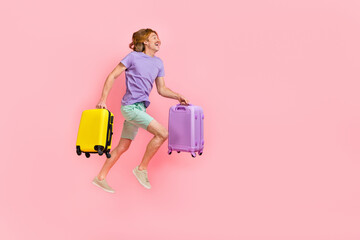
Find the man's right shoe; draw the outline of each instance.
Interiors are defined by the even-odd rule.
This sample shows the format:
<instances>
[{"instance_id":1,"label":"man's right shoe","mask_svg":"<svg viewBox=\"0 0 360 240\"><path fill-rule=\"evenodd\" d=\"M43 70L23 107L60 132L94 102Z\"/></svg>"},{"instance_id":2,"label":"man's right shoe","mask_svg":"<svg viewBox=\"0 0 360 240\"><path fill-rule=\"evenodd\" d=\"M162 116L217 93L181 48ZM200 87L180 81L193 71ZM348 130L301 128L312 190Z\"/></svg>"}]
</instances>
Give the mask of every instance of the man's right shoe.
<instances>
[{"instance_id":1,"label":"man's right shoe","mask_svg":"<svg viewBox=\"0 0 360 240\"><path fill-rule=\"evenodd\" d=\"M152 188L151 187L150 183L148 179L148 174L147 170L140 170L139 171L138 166L134 168L133 171L134 174L141 185L148 189Z\"/></svg>"},{"instance_id":2,"label":"man's right shoe","mask_svg":"<svg viewBox=\"0 0 360 240\"><path fill-rule=\"evenodd\" d=\"M115 190L111 188L108 184L105 179L101 180L98 179L97 176L93 179L92 183L97 186L108 192L113 193L115 193Z\"/></svg>"}]
</instances>

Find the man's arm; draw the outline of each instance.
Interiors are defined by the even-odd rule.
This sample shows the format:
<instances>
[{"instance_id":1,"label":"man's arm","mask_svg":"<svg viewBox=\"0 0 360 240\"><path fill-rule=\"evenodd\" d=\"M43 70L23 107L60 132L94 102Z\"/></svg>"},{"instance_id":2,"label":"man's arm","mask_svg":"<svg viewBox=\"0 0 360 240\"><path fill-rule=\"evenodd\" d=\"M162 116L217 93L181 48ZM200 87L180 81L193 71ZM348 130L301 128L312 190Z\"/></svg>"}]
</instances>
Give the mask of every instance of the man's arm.
<instances>
[{"instance_id":1,"label":"man's arm","mask_svg":"<svg viewBox=\"0 0 360 240\"><path fill-rule=\"evenodd\" d=\"M108 76L104 84L100 100L96 106L96 108L107 108L106 105L106 101L109 93L112 87L115 80L122 72L126 70L126 67L121 63L119 63Z\"/></svg>"},{"instance_id":2,"label":"man's arm","mask_svg":"<svg viewBox=\"0 0 360 240\"><path fill-rule=\"evenodd\" d=\"M155 81L156 83L157 91L161 96L178 100L181 103L188 104L189 101L184 97L180 94L174 92L170 89L165 86L164 77L157 77Z\"/></svg>"},{"instance_id":3,"label":"man's arm","mask_svg":"<svg viewBox=\"0 0 360 240\"><path fill-rule=\"evenodd\" d=\"M121 63L119 63L108 76L104 84L103 90L102 93L100 100L101 101L106 102L107 97L111 89L115 79L125 70L126 70L126 67Z\"/></svg>"}]
</instances>

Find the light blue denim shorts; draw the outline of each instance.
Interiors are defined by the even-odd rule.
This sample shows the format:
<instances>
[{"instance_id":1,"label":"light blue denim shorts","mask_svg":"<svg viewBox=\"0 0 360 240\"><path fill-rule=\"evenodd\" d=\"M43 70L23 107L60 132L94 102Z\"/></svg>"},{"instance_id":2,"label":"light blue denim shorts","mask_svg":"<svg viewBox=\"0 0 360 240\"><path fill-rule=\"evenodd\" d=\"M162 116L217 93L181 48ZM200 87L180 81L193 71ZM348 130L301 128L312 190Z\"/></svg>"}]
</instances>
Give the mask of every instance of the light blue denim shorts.
<instances>
[{"instance_id":1,"label":"light blue denim shorts","mask_svg":"<svg viewBox=\"0 0 360 240\"><path fill-rule=\"evenodd\" d=\"M123 126L121 137L133 140L137 134L139 126L140 127L146 130L147 130L147 128L150 123L154 118L147 114L145 104L142 102L138 102L133 104L121 106L121 112L123 116L125 119Z\"/></svg>"}]
</instances>

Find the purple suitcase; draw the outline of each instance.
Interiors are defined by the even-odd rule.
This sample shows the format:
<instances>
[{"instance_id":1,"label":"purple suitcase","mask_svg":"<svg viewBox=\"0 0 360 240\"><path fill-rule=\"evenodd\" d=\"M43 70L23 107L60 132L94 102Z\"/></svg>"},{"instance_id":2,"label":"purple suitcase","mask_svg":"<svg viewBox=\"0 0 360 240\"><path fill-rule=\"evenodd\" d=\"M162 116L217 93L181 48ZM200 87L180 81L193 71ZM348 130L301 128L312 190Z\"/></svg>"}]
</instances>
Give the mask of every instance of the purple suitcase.
<instances>
[{"instance_id":1,"label":"purple suitcase","mask_svg":"<svg viewBox=\"0 0 360 240\"><path fill-rule=\"evenodd\" d=\"M196 156L196 151L200 156L203 152L204 144L203 131L204 127L203 122L204 117L203 110L200 106L196 106L191 104L187 105L181 105L179 104L175 106L172 106L169 111L169 119L168 130L169 134L168 139L168 153L170 154L174 151L181 152L179 151L190 152L193 158Z\"/></svg>"}]
</instances>

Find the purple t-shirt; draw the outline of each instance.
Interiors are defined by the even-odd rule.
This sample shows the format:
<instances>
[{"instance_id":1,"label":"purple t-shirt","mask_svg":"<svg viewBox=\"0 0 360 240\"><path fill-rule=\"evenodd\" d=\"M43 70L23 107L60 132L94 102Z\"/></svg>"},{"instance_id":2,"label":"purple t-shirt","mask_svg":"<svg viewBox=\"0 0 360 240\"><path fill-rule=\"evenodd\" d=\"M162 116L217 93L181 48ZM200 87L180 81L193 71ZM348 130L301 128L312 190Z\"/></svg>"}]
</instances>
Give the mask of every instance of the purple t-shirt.
<instances>
[{"instance_id":1,"label":"purple t-shirt","mask_svg":"<svg viewBox=\"0 0 360 240\"><path fill-rule=\"evenodd\" d=\"M144 102L146 109L150 104L149 95L153 87L153 83L157 77L164 77L164 68L162 60L157 56L152 57L142 52L132 51L127 55L120 61L126 68L125 72L126 80L126 92L122 100L122 105L128 105L133 104L137 102Z\"/></svg>"}]
</instances>

